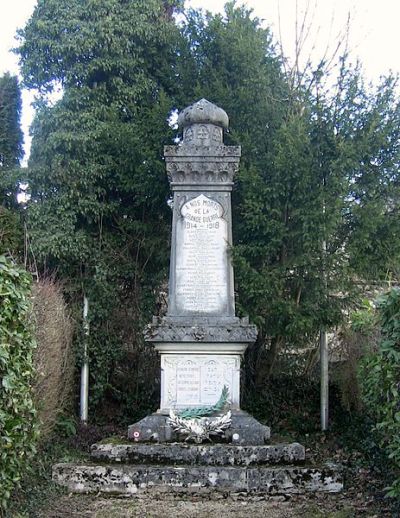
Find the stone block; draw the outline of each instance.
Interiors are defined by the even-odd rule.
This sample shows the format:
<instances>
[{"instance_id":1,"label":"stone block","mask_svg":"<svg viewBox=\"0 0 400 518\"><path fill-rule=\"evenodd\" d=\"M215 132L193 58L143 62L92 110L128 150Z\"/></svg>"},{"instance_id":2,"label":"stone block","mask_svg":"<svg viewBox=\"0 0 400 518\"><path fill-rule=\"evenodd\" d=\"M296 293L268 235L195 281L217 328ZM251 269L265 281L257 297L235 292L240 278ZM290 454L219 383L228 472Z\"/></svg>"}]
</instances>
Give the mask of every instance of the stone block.
<instances>
[{"instance_id":1,"label":"stone block","mask_svg":"<svg viewBox=\"0 0 400 518\"><path fill-rule=\"evenodd\" d=\"M215 348L221 353L225 348L230 352L237 352L244 353L247 345L253 343L257 337L257 328L249 323L247 318L240 319L236 317L201 317L197 316L187 317L167 317L160 318L154 317L152 323L147 325L144 334L146 341L156 344L158 350L165 352L169 352L178 351L187 352L194 348L198 351L202 350L209 353ZM209 343L210 347L201 349L198 345L204 343ZM162 347L164 343L168 344L166 348ZM227 344L219 347L215 344ZM179 344L177 348L174 349L174 344ZM234 348L237 343L238 347Z\"/></svg>"},{"instance_id":2,"label":"stone block","mask_svg":"<svg viewBox=\"0 0 400 518\"><path fill-rule=\"evenodd\" d=\"M263 445L270 437L270 428L260 423L253 417L241 410L233 410L231 419L232 423L218 442L231 443L238 445ZM168 416L161 413L155 413L128 427L128 439L138 442L176 442L185 438L177 435L168 423Z\"/></svg>"},{"instance_id":3,"label":"stone block","mask_svg":"<svg viewBox=\"0 0 400 518\"><path fill-rule=\"evenodd\" d=\"M150 441L159 442L164 442L173 440L173 431L167 423L168 416L155 413L147 416L138 422L133 424L128 427L128 439L138 442L146 442Z\"/></svg>"},{"instance_id":4,"label":"stone block","mask_svg":"<svg viewBox=\"0 0 400 518\"><path fill-rule=\"evenodd\" d=\"M261 445L270 439L271 432L269 427L261 424L253 417L243 411L232 411L232 426L225 432L225 436L228 441L239 445Z\"/></svg>"},{"instance_id":5,"label":"stone block","mask_svg":"<svg viewBox=\"0 0 400 518\"><path fill-rule=\"evenodd\" d=\"M342 471L335 466L325 466L321 468L311 467L262 467L188 466L179 467L175 466L116 465L77 465L69 463L53 465L53 480L60 485L75 493L102 493L126 495L134 495L142 493L156 493L161 491L173 493L196 493L221 492L226 494L241 492L249 494L286 495L320 491L325 492L337 492L343 490Z\"/></svg>"},{"instance_id":6,"label":"stone block","mask_svg":"<svg viewBox=\"0 0 400 518\"><path fill-rule=\"evenodd\" d=\"M282 463L291 464L304 462L305 456L305 447L298 443L255 446L240 446L229 444L213 444L191 445L182 443L158 444L101 444L93 444L91 451L91 456L94 461L142 464L182 465L239 466L265 465Z\"/></svg>"}]
</instances>

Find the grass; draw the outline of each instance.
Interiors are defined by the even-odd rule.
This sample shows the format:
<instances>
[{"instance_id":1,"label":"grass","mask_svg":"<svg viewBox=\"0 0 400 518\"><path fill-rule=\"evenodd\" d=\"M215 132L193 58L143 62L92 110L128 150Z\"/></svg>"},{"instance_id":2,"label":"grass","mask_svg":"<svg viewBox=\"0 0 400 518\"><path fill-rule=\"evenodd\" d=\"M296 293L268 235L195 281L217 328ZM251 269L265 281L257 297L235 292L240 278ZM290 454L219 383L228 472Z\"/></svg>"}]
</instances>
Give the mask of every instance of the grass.
<instances>
[{"instance_id":1,"label":"grass","mask_svg":"<svg viewBox=\"0 0 400 518\"><path fill-rule=\"evenodd\" d=\"M6 514L6 518L36 518L41 516L41 509L45 508L51 500L56 499L65 494L65 490L52 482L52 465L59 462L66 462L81 461L88 458L82 451L70 448L68 440L57 437L52 437L39 447L37 455L34 458L29 471L21 481L21 487L15 491Z\"/></svg>"}]
</instances>

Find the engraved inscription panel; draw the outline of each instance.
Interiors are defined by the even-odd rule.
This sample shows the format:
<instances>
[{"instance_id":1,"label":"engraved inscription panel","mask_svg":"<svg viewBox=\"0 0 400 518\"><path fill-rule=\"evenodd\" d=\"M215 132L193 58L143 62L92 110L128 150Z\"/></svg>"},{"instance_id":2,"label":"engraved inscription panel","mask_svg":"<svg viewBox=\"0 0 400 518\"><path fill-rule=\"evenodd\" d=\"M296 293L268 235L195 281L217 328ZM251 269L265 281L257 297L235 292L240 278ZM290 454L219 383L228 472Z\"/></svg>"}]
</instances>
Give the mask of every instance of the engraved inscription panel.
<instances>
[{"instance_id":1,"label":"engraved inscription panel","mask_svg":"<svg viewBox=\"0 0 400 518\"><path fill-rule=\"evenodd\" d=\"M222 205L216 201L202 194L185 203L181 208L180 217L177 222L176 245L177 249L176 258L176 283L175 287L176 305L179 314L186 315L222 315L226 310L228 303L228 258L227 254L228 240L228 225L223 216L224 211Z\"/></svg>"},{"instance_id":2,"label":"engraved inscription panel","mask_svg":"<svg viewBox=\"0 0 400 518\"><path fill-rule=\"evenodd\" d=\"M234 405L239 405L240 367L240 355L162 355L161 363L162 367L162 394L161 408L181 408L193 406L213 405L218 401L224 384L229 389L229 401Z\"/></svg>"}]
</instances>

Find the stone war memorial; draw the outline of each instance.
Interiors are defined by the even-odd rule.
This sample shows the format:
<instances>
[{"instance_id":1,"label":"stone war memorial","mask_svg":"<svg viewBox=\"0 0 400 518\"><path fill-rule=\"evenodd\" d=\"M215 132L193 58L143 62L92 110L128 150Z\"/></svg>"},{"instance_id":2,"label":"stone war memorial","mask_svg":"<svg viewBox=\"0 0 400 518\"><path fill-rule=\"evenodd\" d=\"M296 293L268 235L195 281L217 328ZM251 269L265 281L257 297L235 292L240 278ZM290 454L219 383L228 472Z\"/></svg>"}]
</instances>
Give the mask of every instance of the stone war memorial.
<instances>
[{"instance_id":1,"label":"stone war memorial","mask_svg":"<svg viewBox=\"0 0 400 518\"><path fill-rule=\"evenodd\" d=\"M333 465L307 467L304 447L298 443L275 443L270 440L270 428L240 409L240 377L241 359L247 347L256 341L257 329L246 319L235 316L234 274L230 256L232 241L231 194L241 155L240 146L225 146L223 142L224 129L228 129L229 119L224 110L203 99L179 113L178 125L183 137L178 145L166 146L164 152L167 172L173 196L173 210L168 309L166 316L154 318L145 331L145 340L159 353L161 372L160 406L157 411L129 427L127 443L121 444L103 442L92 446L90 464L61 463L53 466L53 480L75 492L98 492L131 495L151 492L249 494L288 494L319 491L338 492L343 486L341 470Z\"/></svg>"}]
</instances>

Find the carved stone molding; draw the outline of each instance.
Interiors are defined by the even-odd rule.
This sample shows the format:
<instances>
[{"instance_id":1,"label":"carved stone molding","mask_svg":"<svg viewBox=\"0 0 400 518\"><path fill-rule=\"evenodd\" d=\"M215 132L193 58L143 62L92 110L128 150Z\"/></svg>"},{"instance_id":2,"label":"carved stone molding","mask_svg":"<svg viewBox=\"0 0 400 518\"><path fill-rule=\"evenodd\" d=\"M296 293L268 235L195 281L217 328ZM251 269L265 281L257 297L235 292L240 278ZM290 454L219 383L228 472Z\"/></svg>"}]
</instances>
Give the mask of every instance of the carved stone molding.
<instances>
[{"instance_id":1,"label":"carved stone molding","mask_svg":"<svg viewBox=\"0 0 400 518\"><path fill-rule=\"evenodd\" d=\"M183 143L179 145L170 145L164 146L164 155L168 162L168 159L189 158L193 160L201 158L210 159L224 159L240 158L241 154L241 146L227 146L223 144L219 144L214 146L202 146Z\"/></svg>"},{"instance_id":2,"label":"carved stone molding","mask_svg":"<svg viewBox=\"0 0 400 518\"><path fill-rule=\"evenodd\" d=\"M176 185L204 185L227 184L232 185L234 177L238 170L239 166L239 162L220 162L202 161L192 162L188 161L180 162L171 161L166 163L166 167L168 178L171 184Z\"/></svg>"},{"instance_id":3,"label":"carved stone molding","mask_svg":"<svg viewBox=\"0 0 400 518\"><path fill-rule=\"evenodd\" d=\"M145 340L153 343L160 342L212 342L216 343L221 342L227 343L231 342L240 343L254 343L257 337L257 330L256 326L244 323L240 321L237 325L200 324L186 325L178 322L174 322L169 319L165 319L156 324L154 323L150 324L146 327L144 332Z\"/></svg>"}]
</instances>

